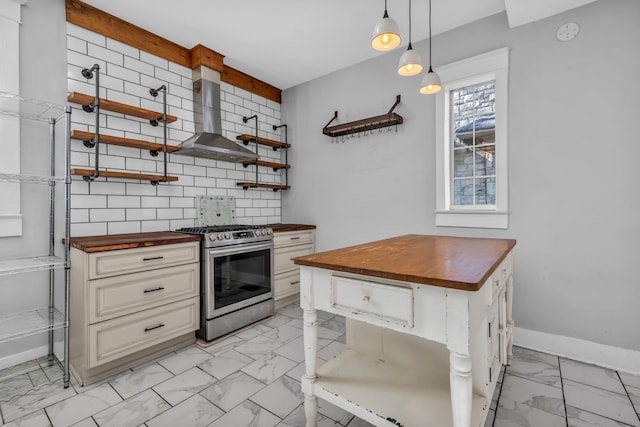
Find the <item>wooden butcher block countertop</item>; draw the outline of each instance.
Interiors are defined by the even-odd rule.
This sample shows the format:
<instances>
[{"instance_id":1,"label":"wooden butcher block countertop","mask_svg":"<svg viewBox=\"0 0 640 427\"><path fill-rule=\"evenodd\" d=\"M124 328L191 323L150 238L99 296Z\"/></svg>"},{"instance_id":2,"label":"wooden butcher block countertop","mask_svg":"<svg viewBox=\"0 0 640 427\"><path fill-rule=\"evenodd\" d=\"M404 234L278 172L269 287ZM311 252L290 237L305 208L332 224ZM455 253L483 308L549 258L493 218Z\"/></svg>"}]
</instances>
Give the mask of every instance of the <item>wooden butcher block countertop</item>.
<instances>
[{"instance_id":1,"label":"wooden butcher block countertop","mask_svg":"<svg viewBox=\"0 0 640 427\"><path fill-rule=\"evenodd\" d=\"M199 241L201 236L174 232L148 232L144 233L136 233L107 235L80 237L71 237L70 242L72 247L76 248L88 253L106 251L144 247Z\"/></svg>"},{"instance_id":2,"label":"wooden butcher block countertop","mask_svg":"<svg viewBox=\"0 0 640 427\"><path fill-rule=\"evenodd\" d=\"M267 226L272 228L274 232L280 232L299 231L315 229L316 227L315 225L297 224L288 224L277 223L273 224L267 224Z\"/></svg>"},{"instance_id":3,"label":"wooden butcher block countertop","mask_svg":"<svg viewBox=\"0 0 640 427\"><path fill-rule=\"evenodd\" d=\"M295 258L295 264L369 276L471 291L478 291L484 283L517 242L510 239L496 239L419 235L407 235L329 251L307 255Z\"/></svg>"}]
</instances>

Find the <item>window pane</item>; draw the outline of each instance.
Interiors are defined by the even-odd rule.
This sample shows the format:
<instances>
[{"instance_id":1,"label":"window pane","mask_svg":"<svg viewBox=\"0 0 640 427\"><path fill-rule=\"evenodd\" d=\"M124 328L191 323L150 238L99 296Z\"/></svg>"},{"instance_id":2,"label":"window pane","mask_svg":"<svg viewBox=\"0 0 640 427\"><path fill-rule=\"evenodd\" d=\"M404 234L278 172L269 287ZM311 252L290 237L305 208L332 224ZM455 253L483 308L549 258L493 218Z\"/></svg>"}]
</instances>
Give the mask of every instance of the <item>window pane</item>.
<instances>
[{"instance_id":1,"label":"window pane","mask_svg":"<svg viewBox=\"0 0 640 427\"><path fill-rule=\"evenodd\" d=\"M475 205L495 205L495 178L481 178L475 180L475 198L476 196Z\"/></svg>"},{"instance_id":2,"label":"window pane","mask_svg":"<svg viewBox=\"0 0 640 427\"><path fill-rule=\"evenodd\" d=\"M463 148L454 150L454 177L474 177L474 160L473 149L469 148Z\"/></svg>"},{"instance_id":3,"label":"window pane","mask_svg":"<svg viewBox=\"0 0 640 427\"><path fill-rule=\"evenodd\" d=\"M474 205L474 200L473 179L456 179L452 182L454 183L453 187L454 187L453 191L454 205Z\"/></svg>"},{"instance_id":4,"label":"window pane","mask_svg":"<svg viewBox=\"0 0 640 427\"><path fill-rule=\"evenodd\" d=\"M488 146L480 146L476 147L475 166L475 176L495 176L495 145L490 145Z\"/></svg>"},{"instance_id":5,"label":"window pane","mask_svg":"<svg viewBox=\"0 0 640 427\"><path fill-rule=\"evenodd\" d=\"M452 161L452 177L453 189L451 202L453 206L478 206L495 205L495 178L496 174L495 163L495 80L451 91L451 122L453 127L451 143Z\"/></svg>"}]
</instances>

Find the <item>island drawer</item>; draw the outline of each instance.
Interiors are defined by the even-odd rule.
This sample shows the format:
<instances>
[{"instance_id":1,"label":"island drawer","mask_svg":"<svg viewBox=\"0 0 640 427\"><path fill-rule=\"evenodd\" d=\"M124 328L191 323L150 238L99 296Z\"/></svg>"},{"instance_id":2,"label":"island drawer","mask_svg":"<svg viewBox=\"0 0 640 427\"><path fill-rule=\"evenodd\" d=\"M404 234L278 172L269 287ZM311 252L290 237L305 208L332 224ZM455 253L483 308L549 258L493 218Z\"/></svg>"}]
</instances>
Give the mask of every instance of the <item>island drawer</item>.
<instances>
[{"instance_id":1,"label":"island drawer","mask_svg":"<svg viewBox=\"0 0 640 427\"><path fill-rule=\"evenodd\" d=\"M88 279L94 279L135 272L148 270L195 262L199 262L199 241L178 244L119 250L91 253L88 257Z\"/></svg>"},{"instance_id":2,"label":"island drawer","mask_svg":"<svg viewBox=\"0 0 640 427\"><path fill-rule=\"evenodd\" d=\"M174 338L193 331L198 328L199 320L199 298L195 297L106 321L89 326L88 331L89 348L88 355L88 368L93 368L155 345L160 342Z\"/></svg>"},{"instance_id":3,"label":"island drawer","mask_svg":"<svg viewBox=\"0 0 640 427\"><path fill-rule=\"evenodd\" d=\"M88 282L87 304L90 324L165 304L190 297L197 297L199 293L199 263L192 263L183 265L94 280Z\"/></svg>"},{"instance_id":4,"label":"island drawer","mask_svg":"<svg viewBox=\"0 0 640 427\"><path fill-rule=\"evenodd\" d=\"M413 327L414 323L413 308L413 288L382 284L337 276L332 276L331 281L331 290L330 303L332 308L343 311L352 317L355 315L363 320L367 318L392 323L406 327Z\"/></svg>"}]
</instances>

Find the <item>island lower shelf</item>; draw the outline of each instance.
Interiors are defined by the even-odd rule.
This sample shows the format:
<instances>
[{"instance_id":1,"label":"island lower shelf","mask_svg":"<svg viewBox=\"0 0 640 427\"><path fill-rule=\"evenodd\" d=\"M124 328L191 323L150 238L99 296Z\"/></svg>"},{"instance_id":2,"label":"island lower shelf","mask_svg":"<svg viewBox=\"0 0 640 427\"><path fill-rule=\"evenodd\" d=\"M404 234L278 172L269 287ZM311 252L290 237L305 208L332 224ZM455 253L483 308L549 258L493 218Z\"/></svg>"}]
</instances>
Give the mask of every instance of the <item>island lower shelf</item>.
<instances>
[{"instance_id":1,"label":"island lower shelf","mask_svg":"<svg viewBox=\"0 0 640 427\"><path fill-rule=\"evenodd\" d=\"M347 347L340 355L318 368L316 382L310 382L303 377L303 391L306 387L312 387L314 395L344 409L377 426L401 427L440 427L453 425L449 373L448 352L443 344L439 350L430 344L430 351L424 354L437 356L423 359L423 364L408 366L388 360L384 360ZM482 426L492 399L474 392L472 396L471 426Z\"/></svg>"}]
</instances>

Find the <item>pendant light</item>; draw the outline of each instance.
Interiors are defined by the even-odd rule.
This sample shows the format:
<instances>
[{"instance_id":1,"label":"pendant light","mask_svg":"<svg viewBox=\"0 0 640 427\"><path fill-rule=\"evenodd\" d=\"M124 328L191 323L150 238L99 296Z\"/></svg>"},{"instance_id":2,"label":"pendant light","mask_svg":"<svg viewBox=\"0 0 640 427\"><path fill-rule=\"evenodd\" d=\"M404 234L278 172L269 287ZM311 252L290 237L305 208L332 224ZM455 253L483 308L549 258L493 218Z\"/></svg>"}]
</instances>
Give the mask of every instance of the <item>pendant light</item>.
<instances>
[{"instance_id":1,"label":"pendant light","mask_svg":"<svg viewBox=\"0 0 640 427\"><path fill-rule=\"evenodd\" d=\"M429 0L429 69L426 75L423 77L420 90L420 93L425 94L434 94L438 92L442 89L440 79L438 75L433 71L432 66L431 56L432 50L431 46L432 38L431 33L432 29L431 20L431 0Z\"/></svg>"},{"instance_id":2,"label":"pendant light","mask_svg":"<svg viewBox=\"0 0 640 427\"><path fill-rule=\"evenodd\" d=\"M404 76L413 76L419 74L423 69L421 62L421 57L419 53L412 48L411 37L411 0L409 0L409 42L407 50L403 53L400 59L398 69L397 71L399 75Z\"/></svg>"},{"instance_id":3,"label":"pendant light","mask_svg":"<svg viewBox=\"0 0 640 427\"><path fill-rule=\"evenodd\" d=\"M375 50L382 51L389 51L397 47L401 42L401 38L399 34L399 27L395 20L389 17L387 11L387 1L385 0L385 9L383 17L378 21L374 28L373 36L371 41L371 45Z\"/></svg>"}]
</instances>

